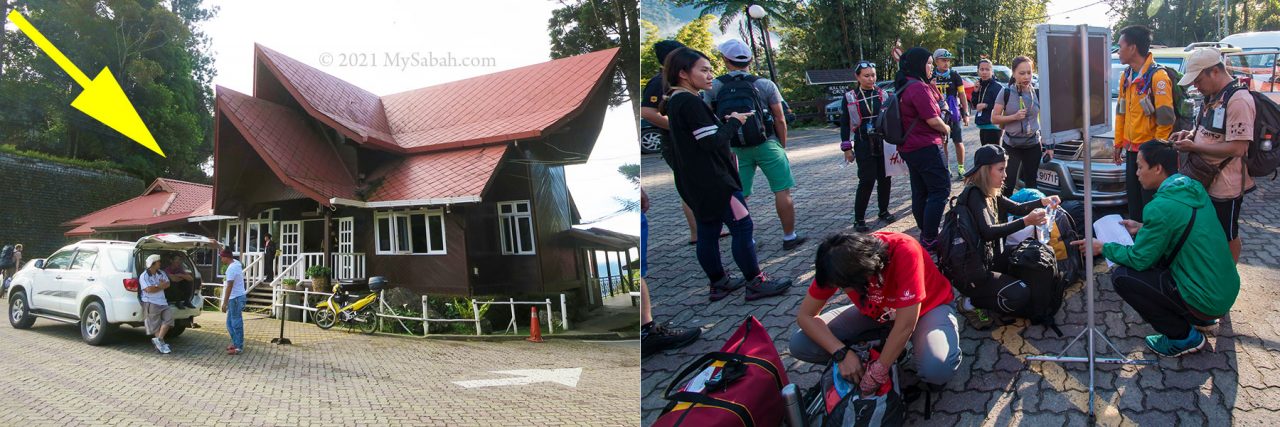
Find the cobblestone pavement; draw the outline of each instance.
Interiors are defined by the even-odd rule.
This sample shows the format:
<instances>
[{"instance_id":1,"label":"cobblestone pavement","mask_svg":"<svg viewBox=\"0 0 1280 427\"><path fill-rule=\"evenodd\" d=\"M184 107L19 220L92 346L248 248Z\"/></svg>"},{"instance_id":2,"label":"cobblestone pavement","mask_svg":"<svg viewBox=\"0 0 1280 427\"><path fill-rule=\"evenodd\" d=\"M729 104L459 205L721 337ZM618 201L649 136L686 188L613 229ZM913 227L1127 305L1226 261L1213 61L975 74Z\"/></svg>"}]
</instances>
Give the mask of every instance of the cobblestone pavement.
<instances>
[{"instance_id":1,"label":"cobblestone pavement","mask_svg":"<svg viewBox=\"0 0 1280 427\"><path fill-rule=\"evenodd\" d=\"M225 355L229 342L221 313L205 312L197 320L202 326L170 340L173 354L159 355L139 328L124 327L115 343L95 348L82 342L76 326L38 319L31 330L15 330L9 324L0 325L0 390L4 390L6 404L0 407L0 426L125 425L212 425L229 426L292 425L601 425L630 426L639 423L639 348L634 342L613 343L552 340L539 344L523 342L458 342L384 336L368 336L337 329L324 332L311 324L289 323L285 333L295 344L277 347L269 341L279 333L278 321L246 313L246 350L241 356ZM510 378L492 371L582 367L576 387L547 382L516 386L463 388L453 381Z\"/></svg>"},{"instance_id":2,"label":"cobblestone pavement","mask_svg":"<svg viewBox=\"0 0 1280 427\"><path fill-rule=\"evenodd\" d=\"M644 423L652 423L664 405L661 392L682 365L703 353L717 350L747 315L756 315L771 332L792 381L805 388L816 382L822 368L793 359L788 352L788 339L795 330L794 314L813 275L812 263L818 239L832 232L851 229L856 167L839 168L842 157L835 128L793 131L787 148L798 187L792 191L797 204L798 230L812 240L791 252L782 251L781 234L771 195L763 192L750 200L762 267L773 275L798 277L792 291L782 297L744 302L741 291L717 303L708 303L706 280L697 263L668 166L656 155L643 156L643 184L651 200L649 277L656 319L684 326L702 326L706 332L696 344L643 360L642 401ZM1096 376L1096 409L1100 425L1257 425L1280 419L1280 262L1280 182L1260 181L1260 189L1246 198L1242 222L1243 254L1239 268L1244 282L1238 302L1209 343L1217 350L1175 359L1164 358L1155 366L1099 365ZM958 373L934 399L932 418L925 420L923 398L910 404L910 425L1080 425L1086 422L1089 374L1086 365L1025 361L1026 356L1059 352L1086 324L1083 293L1078 285L1072 289L1058 318L1064 338L1021 322L982 332L961 324L963 360ZM1156 357L1141 343L1141 337L1154 332L1113 291L1105 273L1097 275L1096 323L1120 350L1133 357ZM894 178L891 209L900 219L891 224L871 223L873 229L918 233L909 212L909 185L906 176ZM964 137L970 159L978 141L976 128L968 127ZM722 259L733 272L727 239L722 242ZM1070 355L1086 355L1085 347L1077 343ZM758 173L755 188L767 188L767 182ZM867 216L873 219L876 212L874 200ZM953 196L961 189L958 182L953 185Z\"/></svg>"}]
</instances>

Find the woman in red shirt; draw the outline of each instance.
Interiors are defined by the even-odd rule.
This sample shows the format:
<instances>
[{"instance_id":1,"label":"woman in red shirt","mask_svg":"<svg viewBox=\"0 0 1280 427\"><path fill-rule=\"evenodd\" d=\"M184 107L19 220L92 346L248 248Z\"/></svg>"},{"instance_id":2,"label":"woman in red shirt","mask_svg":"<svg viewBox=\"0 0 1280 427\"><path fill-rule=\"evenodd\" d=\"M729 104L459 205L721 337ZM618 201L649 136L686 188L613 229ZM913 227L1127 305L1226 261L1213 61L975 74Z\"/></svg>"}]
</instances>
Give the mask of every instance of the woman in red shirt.
<instances>
[{"instance_id":1,"label":"woman in red shirt","mask_svg":"<svg viewBox=\"0 0 1280 427\"><path fill-rule=\"evenodd\" d=\"M896 232L842 233L830 236L819 246L815 264L817 275L799 309L797 320L800 330L789 340L792 357L811 363L826 363L831 359L837 360L842 377L858 384L867 395L888 379L888 368L877 360L864 367L857 357L847 357L847 343L865 331L891 324L891 331L881 353L880 360L896 360L904 350L908 340L912 341L914 369L923 382L944 385L954 374L961 360L958 333L958 321L953 301L952 287L917 240L905 234ZM819 314L829 299L842 289L854 303Z\"/></svg>"}]
</instances>

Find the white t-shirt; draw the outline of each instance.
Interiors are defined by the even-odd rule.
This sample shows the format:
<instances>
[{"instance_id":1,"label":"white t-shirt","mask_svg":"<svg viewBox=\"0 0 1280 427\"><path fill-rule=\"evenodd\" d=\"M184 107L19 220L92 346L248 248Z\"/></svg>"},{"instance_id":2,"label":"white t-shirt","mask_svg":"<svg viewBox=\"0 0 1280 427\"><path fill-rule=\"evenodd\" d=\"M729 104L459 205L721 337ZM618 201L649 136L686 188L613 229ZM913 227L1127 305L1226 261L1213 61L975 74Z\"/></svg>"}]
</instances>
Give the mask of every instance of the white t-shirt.
<instances>
[{"instance_id":1,"label":"white t-shirt","mask_svg":"<svg viewBox=\"0 0 1280 427\"><path fill-rule=\"evenodd\" d=\"M237 260L233 260L226 270L225 273L225 282L232 282L231 292L229 297L234 298L246 295L244 279L245 280L242 264Z\"/></svg>"},{"instance_id":2,"label":"white t-shirt","mask_svg":"<svg viewBox=\"0 0 1280 427\"><path fill-rule=\"evenodd\" d=\"M159 305L169 305L163 289L153 292L147 292L146 289L153 286L160 286L162 281L169 281L168 276L164 271L159 270L153 275L148 270L144 270L139 279L142 292L142 301Z\"/></svg>"}]
</instances>

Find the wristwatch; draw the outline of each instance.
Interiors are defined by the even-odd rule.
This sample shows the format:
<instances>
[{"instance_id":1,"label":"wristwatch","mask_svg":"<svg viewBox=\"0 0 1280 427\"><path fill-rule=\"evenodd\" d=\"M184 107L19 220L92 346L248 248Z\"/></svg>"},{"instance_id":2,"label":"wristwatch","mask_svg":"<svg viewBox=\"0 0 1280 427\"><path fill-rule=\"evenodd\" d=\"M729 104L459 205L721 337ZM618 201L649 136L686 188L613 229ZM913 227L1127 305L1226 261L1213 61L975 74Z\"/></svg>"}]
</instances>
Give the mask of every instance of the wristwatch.
<instances>
[{"instance_id":1,"label":"wristwatch","mask_svg":"<svg viewBox=\"0 0 1280 427\"><path fill-rule=\"evenodd\" d=\"M850 349L850 348L846 346L841 348L837 350L832 354L832 358L838 363L843 361Z\"/></svg>"}]
</instances>

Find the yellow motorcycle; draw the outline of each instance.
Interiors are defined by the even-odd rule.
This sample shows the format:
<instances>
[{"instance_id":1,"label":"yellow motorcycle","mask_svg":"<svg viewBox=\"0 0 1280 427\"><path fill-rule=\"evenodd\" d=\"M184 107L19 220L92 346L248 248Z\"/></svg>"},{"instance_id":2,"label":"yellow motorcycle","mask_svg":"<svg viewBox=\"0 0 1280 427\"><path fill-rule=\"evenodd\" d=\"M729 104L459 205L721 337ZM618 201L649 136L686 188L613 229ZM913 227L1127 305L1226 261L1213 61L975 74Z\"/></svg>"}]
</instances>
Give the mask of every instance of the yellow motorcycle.
<instances>
[{"instance_id":1,"label":"yellow motorcycle","mask_svg":"<svg viewBox=\"0 0 1280 427\"><path fill-rule=\"evenodd\" d=\"M322 329L329 329L339 322L346 324L349 329L357 329L367 334L371 334L376 331L378 324L377 309L381 291L389 286L389 282L381 276L376 276L367 280L361 279L338 282L333 288L333 293L323 302L316 305L317 310L314 314L315 324Z\"/></svg>"}]
</instances>

